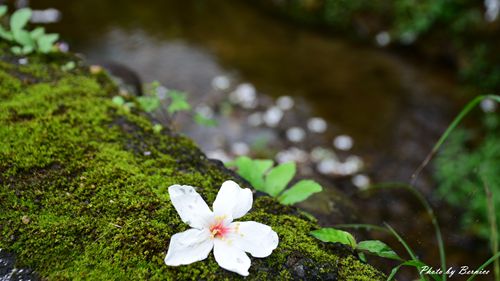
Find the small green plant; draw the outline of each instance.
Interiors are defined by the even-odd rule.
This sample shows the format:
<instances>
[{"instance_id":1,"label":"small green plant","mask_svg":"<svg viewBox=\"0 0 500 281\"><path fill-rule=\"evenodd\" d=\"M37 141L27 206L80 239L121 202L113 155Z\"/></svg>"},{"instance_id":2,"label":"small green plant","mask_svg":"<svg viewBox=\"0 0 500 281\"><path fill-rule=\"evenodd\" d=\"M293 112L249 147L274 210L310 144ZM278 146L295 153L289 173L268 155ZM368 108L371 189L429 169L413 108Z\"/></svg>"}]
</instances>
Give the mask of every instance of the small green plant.
<instances>
[{"instance_id":1,"label":"small green plant","mask_svg":"<svg viewBox=\"0 0 500 281\"><path fill-rule=\"evenodd\" d=\"M70 71L76 68L77 65L75 61L70 61L65 64L61 66L61 70L66 71Z\"/></svg>"},{"instance_id":2,"label":"small green plant","mask_svg":"<svg viewBox=\"0 0 500 281\"><path fill-rule=\"evenodd\" d=\"M11 47L12 52L17 55L26 55L35 52L46 54L52 52L54 44L58 39L60 35L52 33L50 34L45 33L45 29L42 27L37 27L30 31L25 28L31 17L32 13L31 9L27 8L23 8L16 11L10 16L9 25L10 30L0 26L0 38L17 45ZM7 6L0 6L0 19L7 13Z\"/></svg>"},{"instance_id":3,"label":"small green plant","mask_svg":"<svg viewBox=\"0 0 500 281\"><path fill-rule=\"evenodd\" d=\"M184 93L179 91L173 90L168 92L168 95L171 101L167 108L168 113L170 114L174 114L178 112L185 111L190 111L192 107L191 106L187 100L187 95Z\"/></svg>"},{"instance_id":4,"label":"small green plant","mask_svg":"<svg viewBox=\"0 0 500 281\"><path fill-rule=\"evenodd\" d=\"M166 114L168 117L168 122L171 123L178 112L186 112L192 116L193 121L202 126L209 127L217 126L217 121L213 119L205 117L203 114L193 111L192 108L187 99L187 94L183 92L175 90L167 90L165 96L169 101L166 107ZM117 95L112 98L112 102L128 111L135 106L146 112L150 113L162 108L162 101L158 96L158 92L161 86L161 85L157 80L145 86L146 92L144 96L139 96L131 100L127 100L125 96Z\"/></svg>"},{"instance_id":5,"label":"small green plant","mask_svg":"<svg viewBox=\"0 0 500 281\"><path fill-rule=\"evenodd\" d=\"M248 181L257 190L266 193L278 199L279 202L286 205L289 205L304 201L310 196L315 193L322 191L322 187L316 182L312 180L300 180L288 189L285 189L296 174L296 166L294 162L283 163L273 168L274 161L267 159L259 159L253 160L246 156L242 156L231 162L225 164L230 167L236 167L238 174Z\"/></svg>"},{"instance_id":6,"label":"small green plant","mask_svg":"<svg viewBox=\"0 0 500 281\"><path fill-rule=\"evenodd\" d=\"M334 228L321 228L321 229L313 231L310 234L316 238L324 242L335 243L339 243L347 245L351 247L357 251L362 259L366 260L364 253L390 259L402 261L404 260L392 250L389 246L382 242L378 240L369 240L357 242L351 233L341 230Z\"/></svg>"}]
</instances>

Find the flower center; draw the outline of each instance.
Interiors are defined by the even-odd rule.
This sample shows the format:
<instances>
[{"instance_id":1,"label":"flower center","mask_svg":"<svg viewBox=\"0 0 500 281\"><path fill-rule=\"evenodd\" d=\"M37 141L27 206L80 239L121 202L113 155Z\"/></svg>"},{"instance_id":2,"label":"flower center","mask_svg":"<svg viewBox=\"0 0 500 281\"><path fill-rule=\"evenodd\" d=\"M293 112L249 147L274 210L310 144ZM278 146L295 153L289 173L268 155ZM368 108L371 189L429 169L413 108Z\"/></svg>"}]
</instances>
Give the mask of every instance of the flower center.
<instances>
[{"instance_id":1,"label":"flower center","mask_svg":"<svg viewBox=\"0 0 500 281\"><path fill-rule=\"evenodd\" d=\"M222 220L216 220L216 222L210 226L209 230L210 230L212 238L217 238L222 239L228 233L230 229L224 225Z\"/></svg>"}]
</instances>

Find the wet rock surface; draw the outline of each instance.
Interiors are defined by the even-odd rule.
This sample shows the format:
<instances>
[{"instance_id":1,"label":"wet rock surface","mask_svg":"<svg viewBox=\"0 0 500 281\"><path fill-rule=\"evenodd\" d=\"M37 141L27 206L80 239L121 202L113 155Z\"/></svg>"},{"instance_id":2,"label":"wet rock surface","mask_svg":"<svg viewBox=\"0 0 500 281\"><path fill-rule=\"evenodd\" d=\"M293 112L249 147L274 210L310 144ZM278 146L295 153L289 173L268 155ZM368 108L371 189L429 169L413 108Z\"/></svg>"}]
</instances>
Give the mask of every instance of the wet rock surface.
<instances>
[{"instance_id":1,"label":"wet rock surface","mask_svg":"<svg viewBox=\"0 0 500 281\"><path fill-rule=\"evenodd\" d=\"M40 280L36 274L30 269L20 268L22 269L16 268L15 262L15 258L14 254L5 251L0 248L0 281L27 281L31 280L33 281Z\"/></svg>"}]
</instances>

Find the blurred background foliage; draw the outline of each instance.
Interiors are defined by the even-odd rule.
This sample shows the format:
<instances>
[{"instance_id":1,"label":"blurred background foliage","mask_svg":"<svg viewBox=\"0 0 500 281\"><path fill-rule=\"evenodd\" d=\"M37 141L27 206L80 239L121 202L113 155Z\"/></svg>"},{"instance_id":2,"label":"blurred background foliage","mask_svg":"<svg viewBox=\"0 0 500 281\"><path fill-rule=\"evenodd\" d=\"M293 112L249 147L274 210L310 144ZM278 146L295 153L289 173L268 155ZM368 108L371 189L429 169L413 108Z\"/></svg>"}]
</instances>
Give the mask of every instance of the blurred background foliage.
<instances>
[{"instance_id":1,"label":"blurred background foliage","mask_svg":"<svg viewBox=\"0 0 500 281\"><path fill-rule=\"evenodd\" d=\"M468 84L478 88L482 92L497 92L500 88L500 56L498 50L500 42L498 35L500 30L499 21L492 18L492 14L482 1L464 0L451 1L447 0L425 0L421 1L411 0L388 1L352 0L291 0L265 1L261 0L260 4L266 7L277 9L283 14L307 24L321 26L330 31L346 34L361 40L369 40L382 31L390 37L396 47L403 47L412 45L411 52L416 51L435 58L448 61L457 67L457 71L462 80Z\"/></svg>"},{"instance_id":2,"label":"blurred background foliage","mask_svg":"<svg viewBox=\"0 0 500 281\"><path fill-rule=\"evenodd\" d=\"M498 194L500 185L500 119L497 115L490 113L483 118L484 127L480 129L462 129L454 133L435 162L438 185L437 192L441 198L456 207L464 209L465 211L460 221L463 229L488 240L491 234L488 217L487 194L485 190L485 186L492 191L492 200L497 209L500 205L500 198ZM500 221L500 212L496 211L496 220Z\"/></svg>"}]
</instances>

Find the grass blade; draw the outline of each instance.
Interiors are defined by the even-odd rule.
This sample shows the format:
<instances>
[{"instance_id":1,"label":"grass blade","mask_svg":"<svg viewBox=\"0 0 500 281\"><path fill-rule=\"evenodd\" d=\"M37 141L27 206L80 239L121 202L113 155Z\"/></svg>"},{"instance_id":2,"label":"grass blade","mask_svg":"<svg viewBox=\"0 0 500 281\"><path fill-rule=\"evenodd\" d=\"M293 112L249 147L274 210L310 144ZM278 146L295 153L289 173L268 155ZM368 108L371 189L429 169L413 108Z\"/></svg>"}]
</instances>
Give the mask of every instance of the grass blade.
<instances>
[{"instance_id":1,"label":"grass blade","mask_svg":"<svg viewBox=\"0 0 500 281\"><path fill-rule=\"evenodd\" d=\"M433 225L438 245L439 254L440 258L441 268L443 272L442 276L443 280L447 280L446 271L446 256L444 244L440 227L439 223L435 214L432 208L422 194L412 186L405 183L388 183L384 184L380 184L374 185L368 190L378 189L382 189L399 188L404 189L410 192L423 206L430 218Z\"/></svg>"},{"instance_id":2,"label":"grass blade","mask_svg":"<svg viewBox=\"0 0 500 281\"><path fill-rule=\"evenodd\" d=\"M498 231L496 219L496 214L494 202L493 195L485 178L481 177L485 191L486 195L488 211L488 218L490 225L490 237L491 249L493 254L497 253L499 249L498 240ZM499 261L497 258L494 262L494 273L496 281L500 281L500 268Z\"/></svg>"},{"instance_id":3,"label":"grass blade","mask_svg":"<svg viewBox=\"0 0 500 281\"><path fill-rule=\"evenodd\" d=\"M337 228L345 228L360 229L373 230L389 233L391 232L386 229L386 228L380 226L369 224L339 224L337 225L333 225Z\"/></svg>"},{"instance_id":4,"label":"grass blade","mask_svg":"<svg viewBox=\"0 0 500 281\"><path fill-rule=\"evenodd\" d=\"M458 125L467 114L484 99L491 99L496 101L500 103L500 96L494 95L483 95L475 98L466 105L455 118L438 140L430 152L416 170L411 177L411 185L414 185L418 177L421 172L427 165L442 145L447 138L448 138L450 134Z\"/></svg>"},{"instance_id":5,"label":"grass blade","mask_svg":"<svg viewBox=\"0 0 500 281\"><path fill-rule=\"evenodd\" d=\"M497 252L497 253L480 266L476 271L477 272L482 270L488 266L488 265L494 261L496 261L500 256L500 252ZM473 274L466 280L468 281L472 281L477 275L478 274Z\"/></svg>"},{"instance_id":6,"label":"grass blade","mask_svg":"<svg viewBox=\"0 0 500 281\"><path fill-rule=\"evenodd\" d=\"M415 254L411 248L403 238L388 224L386 223L384 223L385 225L389 230L404 247L414 262L415 261L420 262L420 261ZM416 266L419 274L422 280L429 280L422 274L421 269L422 265L418 265Z\"/></svg>"}]
</instances>

